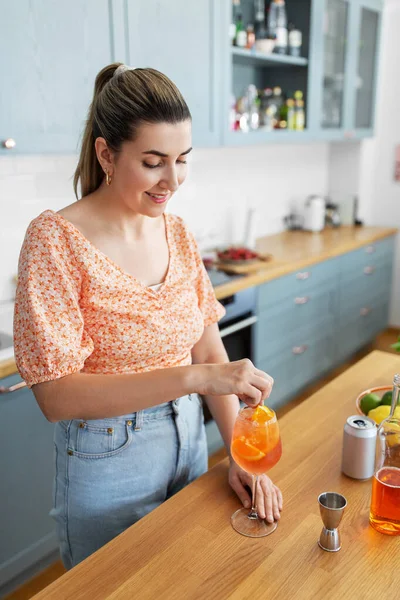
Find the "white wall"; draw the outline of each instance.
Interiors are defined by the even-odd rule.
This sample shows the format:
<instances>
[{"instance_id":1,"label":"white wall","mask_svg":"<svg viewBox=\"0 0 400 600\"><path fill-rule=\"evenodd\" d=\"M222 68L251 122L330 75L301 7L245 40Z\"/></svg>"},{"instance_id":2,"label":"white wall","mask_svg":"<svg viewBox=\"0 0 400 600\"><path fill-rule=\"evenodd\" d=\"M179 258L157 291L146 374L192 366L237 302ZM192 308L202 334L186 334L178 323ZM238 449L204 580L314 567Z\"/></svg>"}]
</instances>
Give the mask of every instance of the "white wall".
<instances>
[{"instance_id":1,"label":"white wall","mask_svg":"<svg viewBox=\"0 0 400 600\"><path fill-rule=\"evenodd\" d=\"M244 232L244 217L247 206L256 206L258 211L258 236L282 231L283 227L282 217L289 212L290 204L303 201L309 193L327 193L328 179L328 148L327 144L293 145L278 145L274 146L245 148L200 149L194 151L187 180L171 202L169 210L183 217L196 235L202 247L233 241L238 243ZM36 216L46 209L58 210L74 201L72 178L76 161L76 156L16 156L0 158L0 220L1 226L0 249L0 306L13 299L15 286L12 278L16 274L19 251L27 225Z\"/></svg>"}]
</instances>

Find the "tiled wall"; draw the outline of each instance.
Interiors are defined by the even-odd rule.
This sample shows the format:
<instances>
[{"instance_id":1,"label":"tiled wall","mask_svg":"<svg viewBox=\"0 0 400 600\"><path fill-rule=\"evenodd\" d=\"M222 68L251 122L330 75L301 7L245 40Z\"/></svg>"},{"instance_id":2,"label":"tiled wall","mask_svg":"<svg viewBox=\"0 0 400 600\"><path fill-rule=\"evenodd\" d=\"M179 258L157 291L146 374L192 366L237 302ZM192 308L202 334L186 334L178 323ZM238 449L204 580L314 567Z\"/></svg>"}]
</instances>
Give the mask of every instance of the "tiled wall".
<instances>
[{"instance_id":1,"label":"tiled wall","mask_svg":"<svg viewBox=\"0 0 400 600\"><path fill-rule=\"evenodd\" d=\"M282 218L288 212L291 203L302 202L309 193L327 193L328 146L324 144L306 145L280 145L264 147L196 150L191 158L188 178L169 205L169 211L181 215L192 229L203 248L226 242L239 242L243 235L246 210L251 206L257 208L257 236L281 231L283 227ZM58 210L74 201L72 178L76 162L76 156L15 156L0 158L0 222L1 226L0 247L1 264L0 271L0 305L12 301L14 294L13 277L16 273L19 251L27 225L36 216L48 208Z\"/></svg>"}]
</instances>

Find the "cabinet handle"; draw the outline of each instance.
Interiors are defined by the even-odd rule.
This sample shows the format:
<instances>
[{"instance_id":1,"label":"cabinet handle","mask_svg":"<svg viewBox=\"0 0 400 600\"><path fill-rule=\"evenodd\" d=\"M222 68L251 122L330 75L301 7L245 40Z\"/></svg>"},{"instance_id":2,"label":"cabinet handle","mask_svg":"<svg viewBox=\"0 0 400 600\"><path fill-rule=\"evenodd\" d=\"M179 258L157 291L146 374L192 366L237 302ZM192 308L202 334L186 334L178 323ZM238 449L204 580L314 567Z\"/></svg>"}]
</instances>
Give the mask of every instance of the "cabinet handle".
<instances>
[{"instance_id":1,"label":"cabinet handle","mask_svg":"<svg viewBox=\"0 0 400 600\"><path fill-rule=\"evenodd\" d=\"M366 247L365 251L367 254L371 254L375 252L376 250L375 246L371 245Z\"/></svg>"},{"instance_id":2,"label":"cabinet handle","mask_svg":"<svg viewBox=\"0 0 400 600\"><path fill-rule=\"evenodd\" d=\"M308 345L304 344L304 345L292 347L292 353L296 355L300 355L304 353L308 348Z\"/></svg>"},{"instance_id":3,"label":"cabinet handle","mask_svg":"<svg viewBox=\"0 0 400 600\"><path fill-rule=\"evenodd\" d=\"M0 386L0 394L4 394L11 393L18 390L23 388L27 386L26 382L25 381L21 381L20 383L7 387Z\"/></svg>"},{"instance_id":4,"label":"cabinet handle","mask_svg":"<svg viewBox=\"0 0 400 600\"><path fill-rule=\"evenodd\" d=\"M370 275L374 273L375 269L375 267L373 266L366 266L364 269L364 274L366 275Z\"/></svg>"},{"instance_id":5,"label":"cabinet handle","mask_svg":"<svg viewBox=\"0 0 400 600\"><path fill-rule=\"evenodd\" d=\"M12 138L6 138L8 139L4 140L3 139L2 146L7 149L11 149L15 148L16 144L15 140Z\"/></svg>"},{"instance_id":6,"label":"cabinet handle","mask_svg":"<svg viewBox=\"0 0 400 600\"><path fill-rule=\"evenodd\" d=\"M310 299L310 297L309 296L306 296L302 297L296 297L294 300L295 304L298 305L303 305L307 303Z\"/></svg>"},{"instance_id":7,"label":"cabinet handle","mask_svg":"<svg viewBox=\"0 0 400 600\"><path fill-rule=\"evenodd\" d=\"M300 272L296 274L296 278L299 280L305 280L309 278L311 274L310 272Z\"/></svg>"},{"instance_id":8,"label":"cabinet handle","mask_svg":"<svg viewBox=\"0 0 400 600\"><path fill-rule=\"evenodd\" d=\"M363 317L368 315L372 310L372 308L368 307L364 307L360 309L360 315L363 316Z\"/></svg>"}]
</instances>

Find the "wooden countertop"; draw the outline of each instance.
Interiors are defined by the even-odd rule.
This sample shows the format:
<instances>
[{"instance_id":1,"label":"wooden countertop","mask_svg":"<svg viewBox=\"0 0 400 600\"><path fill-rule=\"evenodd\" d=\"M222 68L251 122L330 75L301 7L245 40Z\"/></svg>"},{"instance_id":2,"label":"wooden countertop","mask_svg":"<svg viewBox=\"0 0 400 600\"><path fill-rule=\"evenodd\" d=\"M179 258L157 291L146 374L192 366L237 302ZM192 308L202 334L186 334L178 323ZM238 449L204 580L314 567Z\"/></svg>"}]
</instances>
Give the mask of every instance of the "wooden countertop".
<instances>
[{"instance_id":1,"label":"wooden countertop","mask_svg":"<svg viewBox=\"0 0 400 600\"><path fill-rule=\"evenodd\" d=\"M278 528L272 535L258 540L244 537L235 532L230 525L230 516L240 505L227 483L227 458L199 479L37 595L36 600L106 600L169 598L179 599L252 600L270 598L276 600L326 598L331 600L397 598L400 582L398 558L400 554L400 537L388 537L373 530L368 523L371 481L354 481L340 473L343 426L347 417L355 413L355 398L360 391L374 385L391 383L394 373L400 371L400 356L376 351L366 357L283 417L280 422L283 446L282 459L272 471L272 477L282 490L285 504ZM338 491L349 500L340 528L342 543L342 551L333 554L322 551L316 544L322 527L317 500L318 494L325 491Z\"/></svg>"},{"instance_id":2,"label":"wooden countertop","mask_svg":"<svg viewBox=\"0 0 400 600\"><path fill-rule=\"evenodd\" d=\"M313 233L302 231L288 231L258 239L257 249L260 253L271 254L273 258L266 267L257 272L215 288L215 292L218 299L222 299L246 288L264 283L310 265L315 264L351 251L360 247L396 234L398 230L394 228L374 227L357 227L343 226L337 229L326 229L320 233Z\"/></svg>"},{"instance_id":3,"label":"wooden countertop","mask_svg":"<svg viewBox=\"0 0 400 600\"><path fill-rule=\"evenodd\" d=\"M305 267L354 250L362 246L395 234L399 231L395 228L373 227L351 227L343 226L337 229L327 229L320 233L312 233L301 231L287 231L276 235L263 237L258 240L257 247L259 252L272 254L274 258L268 265L260 271L233 281L215 288L216 297L220 300L249 287L255 286ZM12 360L0 361L0 378L13 374L17 372L16 363Z\"/></svg>"}]
</instances>

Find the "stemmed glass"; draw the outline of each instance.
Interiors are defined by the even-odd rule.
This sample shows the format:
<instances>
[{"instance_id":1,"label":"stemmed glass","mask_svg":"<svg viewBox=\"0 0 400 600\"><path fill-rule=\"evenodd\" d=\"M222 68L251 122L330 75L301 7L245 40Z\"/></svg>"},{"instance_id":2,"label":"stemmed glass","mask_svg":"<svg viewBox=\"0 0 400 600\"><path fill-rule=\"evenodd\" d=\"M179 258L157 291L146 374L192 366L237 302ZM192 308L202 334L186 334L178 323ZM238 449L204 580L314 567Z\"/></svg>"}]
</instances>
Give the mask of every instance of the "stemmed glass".
<instances>
[{"instance_id":1,"label":"stemmed glass","mask_svg":"<svg viewBox=\"0 0 400 600\"><path fill-rule=\"evenodd\" d=\"M234 529L241 534L250 537L264 537L276 530L277 522L269 523L258 516L256 504L256 492L259 475L265 474L269 470L280 460L282 452L280 433L276 415L274 411L261 405L254 409L248 406L239 411L234 426L231 447L231 454L236 463L244 470L252 475L252 507L250 511L244 508L238 510L231 516L231 522Z\"/></svg>"}]
</instances>

